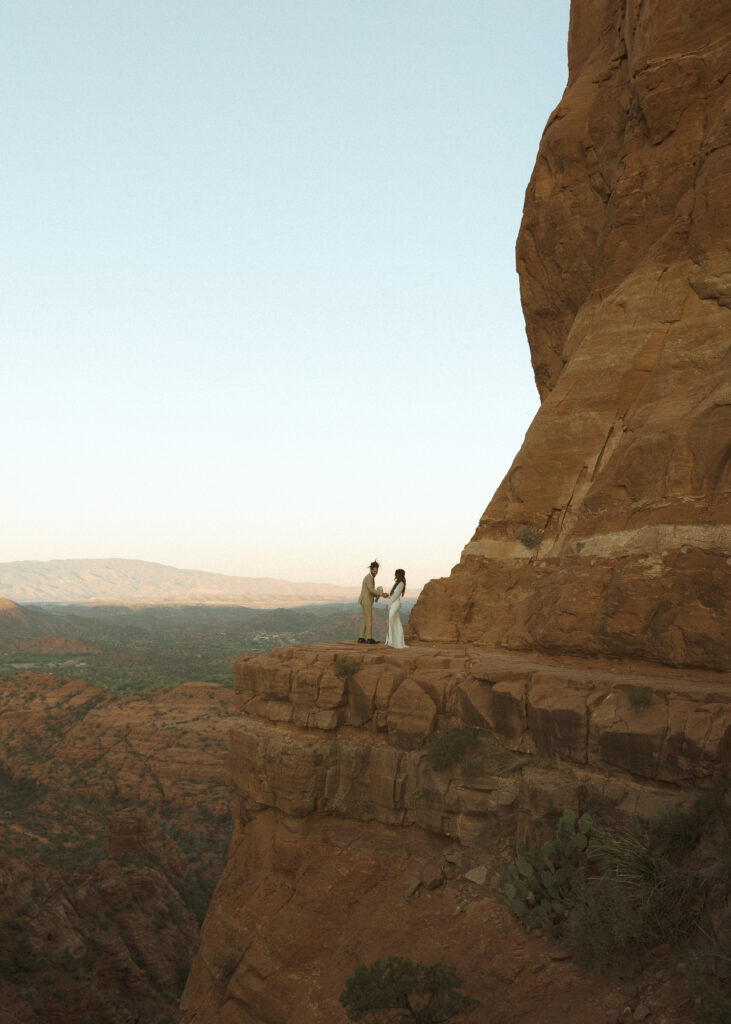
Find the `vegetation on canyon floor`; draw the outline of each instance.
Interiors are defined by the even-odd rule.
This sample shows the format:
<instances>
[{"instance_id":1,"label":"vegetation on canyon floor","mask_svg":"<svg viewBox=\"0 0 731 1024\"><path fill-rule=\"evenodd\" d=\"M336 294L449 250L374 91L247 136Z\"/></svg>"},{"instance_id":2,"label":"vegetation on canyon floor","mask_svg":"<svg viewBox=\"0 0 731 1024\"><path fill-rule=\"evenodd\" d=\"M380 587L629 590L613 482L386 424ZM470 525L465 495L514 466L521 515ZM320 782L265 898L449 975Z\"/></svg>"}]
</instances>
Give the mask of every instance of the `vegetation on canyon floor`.
<instances>
[{"instance_id":1,"label":"vegetation on canyon floor","mask_svg":"<svg viewBox=\"0 0 731 1024\"><path fill-rule=\"evenodd\" d=\"M110 1005L128 988L130 1001L148 1021L178 1021L177 1005L212 892L223 869L232 824L224 768L224 738L232 696L228 689L202 682L134 694L107 693L82 683L25 674L0 678L0 832L0 879L8 896L0 915L0 990L5 1006L17 1009L22 1019L110 1020Z\"/></svg>"},{"instance_id":2,"label":"vegetation on canyon floor","mask_svg":"<svg viewBox=\"0 0 731 1024\"><path fill-rule=\"evenodd\" d=\"M340 1003L346 1011L348 1019L354 1021L365 1021L369 1024L395 1024L399 1022L418 1024L441 1024L452 1019L458 1014L479 1005L477 1001L460 991L464 983L453 966L440 962L429 965L395 956L391 956L368 965L359 963L340 996Z\"/></svg>"},{"instance_id":3,"label":"vegetation on canyon floor","mask_svg":"<svg viewBox=\"0 0 731 1024\"><path fill-rule=\"evenodd\" d=\"M517 858L500 871L499 899L516 914L526 929L545 928L563 940L579 964L630 976L643 962L649 951L663 945L682 951L698 1011L712 1024L730 1024L731 1015L731 809L728 801L729 783L724 779L689 805L677 805L663 810L644 825L637 821L629 828L600 825L589 815L566 811L560 819L555 839L539 845L518 844Z\"/></svg>"},{"instance_id":4,"label":"vegetation on canyon floor","mask_svg":"<svg viewBox=\"0 0 731 1024\"><path fill-rule=\"evenodd\" d=\"M247 650L267 651L294 643L331 642L357 639L360 623L360 609L355 603L318 605L266 610L239 607L197 606L132 608L116 606L18 606L19 616L0 616L0 675L25 671L76 679L117 692L132 692L174 685L193 679L231 686L231 667L236 655ZM383 628L383 616L375 615L376 632ZM405 601L404 620L414 604Z\"/></svg>"}]
</instances>

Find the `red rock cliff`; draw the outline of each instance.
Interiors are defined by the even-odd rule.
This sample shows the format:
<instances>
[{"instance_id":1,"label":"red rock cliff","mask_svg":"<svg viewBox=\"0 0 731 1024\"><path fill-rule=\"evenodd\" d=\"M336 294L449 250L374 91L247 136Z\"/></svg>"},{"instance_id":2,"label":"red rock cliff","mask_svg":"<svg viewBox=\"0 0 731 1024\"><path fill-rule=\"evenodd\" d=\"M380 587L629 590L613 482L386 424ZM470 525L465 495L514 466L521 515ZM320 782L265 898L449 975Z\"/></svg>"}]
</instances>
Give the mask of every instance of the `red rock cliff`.
<instances>
[{"instance_id":1,"label":"red rock cliff","mask_svg":"<svg viewBox=\"0 0 731 1024\"><path fill-rule=\"evenodd\" d=\"M412 629L420 640L474 642L521 648L631 656L672 664L727 668L731 663L728 622L731 605L731 249L731 7L723 0L665 4L643 0L582 0L571 5L568 87L545 129L527 194L516 254L523 306L541 406L523 445L449 578L430 582L412 613Z\"/></svg>"}]
</instances>

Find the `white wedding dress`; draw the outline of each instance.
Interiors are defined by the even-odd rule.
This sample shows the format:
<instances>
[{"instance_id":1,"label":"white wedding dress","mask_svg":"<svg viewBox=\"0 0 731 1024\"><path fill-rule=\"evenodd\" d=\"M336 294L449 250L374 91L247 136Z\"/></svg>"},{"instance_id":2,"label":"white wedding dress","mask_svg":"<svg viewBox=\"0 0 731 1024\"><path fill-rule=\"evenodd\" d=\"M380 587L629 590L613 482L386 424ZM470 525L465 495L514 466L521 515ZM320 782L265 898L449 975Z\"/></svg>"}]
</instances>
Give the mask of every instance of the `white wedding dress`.
<instances>
[{"instance_id":1,"label":"white wedding dress","mask_svg":"<svg viewBox=\"0 0 731 1024\"><path fill-rule=\"evenodd\" d=\"M388 609L387 626L385 645L394 648L405 648L403 628L400 615L401 601L401 596L404 590L404 584L399 582L391 595L386 598L386 604Z\"/></svg>"}]
</instances>

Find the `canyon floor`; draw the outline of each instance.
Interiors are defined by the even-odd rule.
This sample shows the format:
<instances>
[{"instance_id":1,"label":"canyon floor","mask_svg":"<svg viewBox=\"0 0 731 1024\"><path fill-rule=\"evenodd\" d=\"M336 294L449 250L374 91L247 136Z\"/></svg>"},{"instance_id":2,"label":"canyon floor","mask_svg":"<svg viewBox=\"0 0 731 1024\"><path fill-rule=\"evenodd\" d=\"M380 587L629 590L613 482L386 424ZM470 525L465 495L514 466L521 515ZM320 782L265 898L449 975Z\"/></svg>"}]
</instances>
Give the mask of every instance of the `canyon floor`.
<instances>
[{"instance_id":1,"label":"canyon floor","mask_svg":"<svg viewBox=\"0 0 731 1024\"><path fill-rule=\"evenodd\" d=\"M192 682L168 689L122 696L83 683L25 673L0 679L0 821L2 828L0 864L0 1020L31 1022L173 1022L179 1019L178 1002L198 940L199 927L224 864L231 830L230 791L225 782L226 734L233 710L231 689L215 684Z\"/></svg>"}]
</instances>

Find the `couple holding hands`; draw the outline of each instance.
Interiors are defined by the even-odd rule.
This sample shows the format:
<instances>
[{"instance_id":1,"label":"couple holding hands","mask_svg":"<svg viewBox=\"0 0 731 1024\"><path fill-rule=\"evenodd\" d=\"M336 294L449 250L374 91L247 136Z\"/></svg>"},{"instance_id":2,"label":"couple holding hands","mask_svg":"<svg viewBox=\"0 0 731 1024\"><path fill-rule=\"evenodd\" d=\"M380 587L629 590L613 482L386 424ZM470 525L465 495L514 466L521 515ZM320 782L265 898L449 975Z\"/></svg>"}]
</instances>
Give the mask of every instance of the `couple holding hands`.
<instances>
[{"instance_id":1,"label":"couple holding hands","mask_svg":"<svg viewBox=\"0 0 731 1024\"><path fill-rule=\"evenodd\" d=\"M384 595L383 588L375 586L375 579L380 567L378 561L373 561L370 565L368 574L364 578L359 599L363 612L362 626L358 643L377 644L372 635L372 611L373 603L383 597L388 609L385 645L394 648L406 648L400 614L401 603L405 590L406 581L404 569L395 570L394 584L388 595Z\"/></svg>"}]
</instances>

